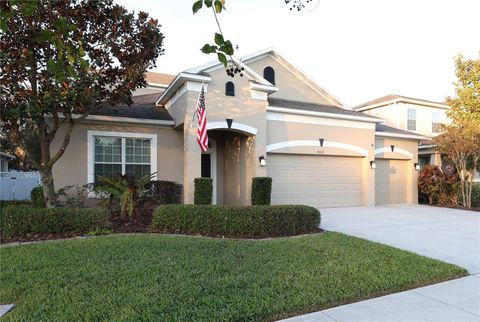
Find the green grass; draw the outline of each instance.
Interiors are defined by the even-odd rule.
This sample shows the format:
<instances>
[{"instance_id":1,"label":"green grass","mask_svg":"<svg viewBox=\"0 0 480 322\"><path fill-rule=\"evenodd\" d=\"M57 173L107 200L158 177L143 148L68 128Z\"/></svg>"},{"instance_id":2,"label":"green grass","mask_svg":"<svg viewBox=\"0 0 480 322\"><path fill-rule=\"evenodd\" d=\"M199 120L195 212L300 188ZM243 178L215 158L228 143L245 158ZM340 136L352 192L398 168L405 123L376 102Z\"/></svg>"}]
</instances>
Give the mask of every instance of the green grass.
<instances>
[{"instance_id":1,"label":"green grass","mask_svg":"<svg viewBox=\"0 0 480 322\"><path fill-rule=\"evenodd\" d=\"M341 234L328 232L320 235L270 240L248 241L150 235L113 236L1 248L0 303L16 303L15 307L3 320L47 321L106 321L174 321L271 320L330 307L353 301L464 275L466 271L462 268L379 244Z\"/></svg>"}]
</instances>

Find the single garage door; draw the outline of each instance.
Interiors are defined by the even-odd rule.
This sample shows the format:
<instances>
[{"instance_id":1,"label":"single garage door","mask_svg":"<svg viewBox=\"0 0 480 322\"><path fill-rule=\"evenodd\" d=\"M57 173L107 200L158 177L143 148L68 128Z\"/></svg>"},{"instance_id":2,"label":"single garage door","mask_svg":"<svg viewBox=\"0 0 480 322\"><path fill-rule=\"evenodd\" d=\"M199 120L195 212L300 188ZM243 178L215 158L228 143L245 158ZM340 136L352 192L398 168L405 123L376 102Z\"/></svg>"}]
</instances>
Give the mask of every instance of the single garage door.
<instances>
[{"instance_id":1,"label":"single garage door","mask_svg":"<svg viewBox=\"0 0 480 322\"><path fill-rule=\"evenodd\" d=\"M361 205L362 201L362 165L361 158L328 156L285 154L268 154L268 166L267 170L268 176L272 177L272 204L300 204L309 205L321 208L326 207L357 206Z\"/></svg>"},{"instance_id":2,"label":"single garage door","mask_svg":"<svg viewBox=\"0 0 480 322\"><path fill-rule=\"evenodd\" d=\"M376 159L375 181L376 199L376 204L384 204L407 203L407 161L402 160L382 159Z\"/></svg>"}]
</instances>

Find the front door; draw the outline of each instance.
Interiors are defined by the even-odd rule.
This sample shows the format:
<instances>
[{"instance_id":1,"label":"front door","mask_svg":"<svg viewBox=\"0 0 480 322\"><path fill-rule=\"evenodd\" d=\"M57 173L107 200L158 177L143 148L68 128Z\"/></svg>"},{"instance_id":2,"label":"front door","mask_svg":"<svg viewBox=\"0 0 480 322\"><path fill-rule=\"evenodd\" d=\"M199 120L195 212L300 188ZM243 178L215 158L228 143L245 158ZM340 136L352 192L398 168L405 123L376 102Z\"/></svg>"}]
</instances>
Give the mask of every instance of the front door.
<instances>
[{"instance_id":1,"label":"front door","mask_svg":"<svg viewBox=\"0 0 480 322\"><path fill-rule=\"evenodd\" d=\"M207 152L202 152L201 159L201 177L205 177L212 178L213 191L212 192L212 204L217 204L217 195L216 162L216 142L209 137L209 148Z\"/></svg>"}]
</instances>

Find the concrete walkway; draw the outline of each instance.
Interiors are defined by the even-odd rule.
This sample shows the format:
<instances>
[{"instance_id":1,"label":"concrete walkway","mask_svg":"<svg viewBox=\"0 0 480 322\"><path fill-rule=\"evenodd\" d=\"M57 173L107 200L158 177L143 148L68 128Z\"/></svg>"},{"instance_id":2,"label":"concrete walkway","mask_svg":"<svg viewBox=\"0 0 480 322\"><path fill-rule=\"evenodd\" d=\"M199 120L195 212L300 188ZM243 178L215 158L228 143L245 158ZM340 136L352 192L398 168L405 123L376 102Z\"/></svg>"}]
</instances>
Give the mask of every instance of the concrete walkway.
<instances>
[{"instance_id":1,"label":"concrete walkway","mask_svg":"<svg viewBox=\"0 0 480 322\"><path fill-rule=\"evenodd\" d=\"M286 321L480 321L480 213L476 212L415 205L390 205L378 207L362 207L322 209L322 229L336 231L407 250L426 256L459 265L467 269L471 275L467 277L416 289L337 307L285 320Z\"/></svg>"},{"instance_id":2,"label":"concrete walkway","mask_svg":"<svg viewBox=\"0 0 480 322\"><path fill-rule=\"evenodd\" d=\"M480 321L480 276L473 275L467 277L416 289L337 307L284 320L290 322L337 321L433 321L437 322L446 321Z\"/></svg>"}]
</instances>

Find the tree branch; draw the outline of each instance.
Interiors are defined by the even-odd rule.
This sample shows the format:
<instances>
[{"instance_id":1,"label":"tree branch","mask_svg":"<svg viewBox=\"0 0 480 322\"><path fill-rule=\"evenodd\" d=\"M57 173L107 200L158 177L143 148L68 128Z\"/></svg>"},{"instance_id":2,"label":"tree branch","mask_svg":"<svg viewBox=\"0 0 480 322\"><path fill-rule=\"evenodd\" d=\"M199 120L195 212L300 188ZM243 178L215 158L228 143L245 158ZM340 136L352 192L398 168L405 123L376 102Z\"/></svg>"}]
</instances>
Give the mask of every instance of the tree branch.
<instances>
[{"instance_id":1,"label":"tree branch","mask_svg":"<svg viewBox=\"0 0 480 322\"><path fill-rule=\"evenodd\" d=\"M63 141L59 149L54 156L50 158L47 165L50 167L64 154L65 150L69 143L71 134L73 130L75 123L72 118L71 120L70 118L69 122Z\"/></svg>"}]
</instances>

